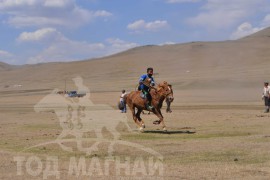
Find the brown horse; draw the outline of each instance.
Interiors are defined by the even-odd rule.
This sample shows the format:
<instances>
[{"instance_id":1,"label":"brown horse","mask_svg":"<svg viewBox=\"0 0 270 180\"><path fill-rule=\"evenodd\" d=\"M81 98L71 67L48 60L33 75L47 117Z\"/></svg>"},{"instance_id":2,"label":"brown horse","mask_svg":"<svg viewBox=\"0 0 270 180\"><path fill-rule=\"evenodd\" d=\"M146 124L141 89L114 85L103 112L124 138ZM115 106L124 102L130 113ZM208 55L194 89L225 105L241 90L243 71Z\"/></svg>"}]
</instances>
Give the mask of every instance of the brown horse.
<instances>
[{"instance_id":1,"label":"brown horse","mask_svg":"<svg viewBox=\"0 0 270 180\"><path fill-rule=\"evenodd\" d=\"M157 88L153 87L150 87L150 93L152 97L152 101L151 103L154 108L151 111L160 119L156 121L154 121L154 124L161 124L164 131L166 131L166 127L164 121L163 116L161 112L161 108L164 100L169 97L173 99L172 88L171 84L170 86L165 80L164 82L159 84ZM126 95L125 97L125 101L128 105L132 113L134 122L136 123L140 130L142 132L145 127L144 121L141 119L140 115L143 110L148 110L146 107L146 99L143 99L140 95L141 91L133 91ZM135 107L137 110L136 114L135 112Z\"/></svg>"},{"instance_id":2,"label":"brown horse","mask_svg":"<svg viewBox=\"0 0 270 180\"><path fill-rule=\"evenodd\" d=\"M173 96L169 96L167 97L166 97L165 101L167 106L166 109L166 113L172 113L171 106L172 101L173 103L174 97ZM142 113L142 114L146 114L143 110ZM150 112L149 110L147 114L148 114L149 116ZM172 94L173 95L173 91Z\"/></svg>"}]
</instances>

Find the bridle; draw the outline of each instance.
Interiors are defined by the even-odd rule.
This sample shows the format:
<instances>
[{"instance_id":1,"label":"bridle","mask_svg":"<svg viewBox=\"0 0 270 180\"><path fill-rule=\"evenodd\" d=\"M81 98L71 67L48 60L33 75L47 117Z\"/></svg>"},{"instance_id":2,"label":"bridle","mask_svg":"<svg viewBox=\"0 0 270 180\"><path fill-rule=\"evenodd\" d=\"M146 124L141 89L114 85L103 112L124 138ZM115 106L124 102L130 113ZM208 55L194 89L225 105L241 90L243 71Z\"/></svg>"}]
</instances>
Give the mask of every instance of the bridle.
<instances>
[{"instance_id":1,"label":"bridle","mask_svg":"<svg viewBox=\"0 0 270 180\"><path fill-rule=\"evenodd\" d=\"M172 90L168 85L168 88L170 92L162 94L164 93L161 94L166 98L168 95L173 94L173 91ZM154 88L158 93L159 91L159 90L155 88Z\"/></svg>"},{"instance_id":2,"label":"bridle","mask_svg":"<svg viewBox=\"0 0 270 180\"><path fill-rule=\"evenodd\" d=\"M173 92L171 88L170 87L169 85L168 88L168 89L171 91L164 96L166 97L171 94L173 94Z\"/></svg>"},{"instance_id":3,"label":"bridle","mask_svg":"<svg viewBox=\"0 0 270 180\"><path fill-rule=\"evenodd\" d=\"M157 92L159 92L159 90L158 89L143 82L141 83L143 84L151 89L153 89ZM165 99L168 95L173 94L173 92L171 88L170 87L169 85L168 88L170 92L169 92L164 95L162 94L164 97L165 95Z\"/></svg>"}]
</instances>

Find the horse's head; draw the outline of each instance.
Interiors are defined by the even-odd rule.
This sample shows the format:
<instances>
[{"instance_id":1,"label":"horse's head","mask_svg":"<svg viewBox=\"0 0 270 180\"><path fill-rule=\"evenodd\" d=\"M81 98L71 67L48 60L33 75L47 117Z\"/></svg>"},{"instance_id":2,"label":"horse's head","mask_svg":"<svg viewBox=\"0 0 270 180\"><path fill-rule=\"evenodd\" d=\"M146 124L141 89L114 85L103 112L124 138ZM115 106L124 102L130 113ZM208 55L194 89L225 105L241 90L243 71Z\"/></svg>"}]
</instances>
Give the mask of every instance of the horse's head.
<instances>
[{"instance_id":1,"label":"horse's head","mask_svg":"<svg viewBox=\"0 0 270 180\"><path fill-rule=\"evenodd\" d=\"M166 97L169 102L173 102L174 98L173 95L173 91L172 86L173 85L169 84L168 87L170 89L171 93Z\"/></svg>"},{"instance_id":2,"label":"horse's head","mask_svg":"<svg viewBox=\"0 0 270 180\"><path fill-rule=\"evenodd\" d=\"M158 93L166 98L171 102L174 100L173 93L172 85L168 84L165 80L164 82L160 83L157 88L157 91Z\"/></svg>"}]
</instances>

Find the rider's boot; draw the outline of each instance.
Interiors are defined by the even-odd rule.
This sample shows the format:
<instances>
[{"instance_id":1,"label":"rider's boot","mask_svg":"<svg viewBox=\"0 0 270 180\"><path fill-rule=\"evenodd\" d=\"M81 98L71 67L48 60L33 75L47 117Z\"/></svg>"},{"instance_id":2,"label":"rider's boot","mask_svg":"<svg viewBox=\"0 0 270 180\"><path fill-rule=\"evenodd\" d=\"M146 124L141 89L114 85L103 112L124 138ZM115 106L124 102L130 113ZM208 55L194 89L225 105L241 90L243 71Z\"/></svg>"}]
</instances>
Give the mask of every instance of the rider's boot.
<instances>
[{"instance_id":1,"label":"rider's boot","mask_svg":"<svg viewBox=\"0 0 270 180\"><path fill-rule=\"evenodd\" d=\"M151 111L152 110L155 108L152 106L150 101L149 100L146 104L146 108Z\"/></svg>"}]
</instances>

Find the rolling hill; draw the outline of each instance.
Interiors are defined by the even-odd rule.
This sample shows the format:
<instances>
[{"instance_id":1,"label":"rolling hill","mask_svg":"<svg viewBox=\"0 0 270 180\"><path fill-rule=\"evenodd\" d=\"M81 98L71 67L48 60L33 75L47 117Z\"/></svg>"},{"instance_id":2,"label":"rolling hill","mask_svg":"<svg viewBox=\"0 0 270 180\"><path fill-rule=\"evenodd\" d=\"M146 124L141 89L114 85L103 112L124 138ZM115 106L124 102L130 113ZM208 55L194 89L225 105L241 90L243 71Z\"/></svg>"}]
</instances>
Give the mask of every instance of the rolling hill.
<instances>
[{"instance_id":1,"label":"rolling hill","mask_svg":"<svg viewBox=\"0 0 270 180\"><path fill-rule=\"evenodd\" d=\"M175 90L184 91L196 90L196 92L205 91L219 93L226 95L235 94L231 99L251 93L251 97L255 98L255 93L260 93L263 81L270 80L270 27L261 31L238 40L218 42L193 42L181 44L158 46L153 45L138 47L110 56L104 58L81 61L61 63L60 62L30 65L24 65L14 68L9 68L12 66L1 63L0 68L1 90L7 90L4 86L16 84L22 84L24 89L49 89L58 88L63 89L65 85L69 88L74 88L72 78L78 76L82 76L86 85L93 91L118 91L124 88L129 90L133 90L137 83L139 76L144 73L148 66L154 67L157 82L166 80L172 84ZM228 94L223 92L230 92Z\"/></svg>"}]
</instances>

